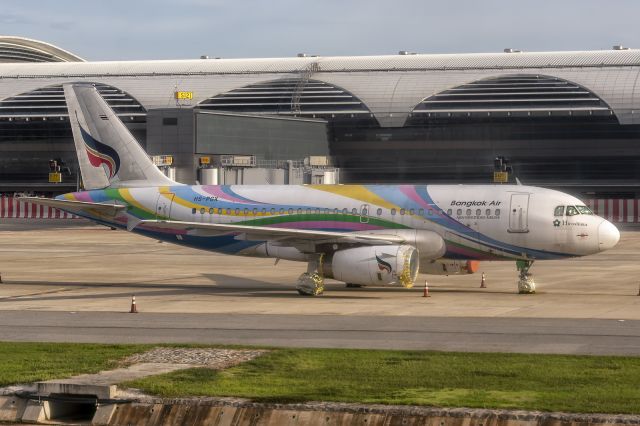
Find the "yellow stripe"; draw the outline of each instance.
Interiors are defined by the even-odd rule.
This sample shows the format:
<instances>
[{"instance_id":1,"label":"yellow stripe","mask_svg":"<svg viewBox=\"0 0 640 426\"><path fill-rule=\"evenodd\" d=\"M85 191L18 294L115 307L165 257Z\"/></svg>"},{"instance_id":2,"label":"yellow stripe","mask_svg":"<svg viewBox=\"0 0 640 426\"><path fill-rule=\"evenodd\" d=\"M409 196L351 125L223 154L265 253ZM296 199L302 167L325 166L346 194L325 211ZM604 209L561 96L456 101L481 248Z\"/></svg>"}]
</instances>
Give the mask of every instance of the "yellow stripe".
<instances>
[{"instance_id":1,"label":"yellow stripe","mask_svg":"<svg viewBox=\"0 0 640 426\"><path fill-rule=\"evenodd\" d=\"M371 204L390 209L398 207L394 204L389 202L369 190L363 186L359 185L308 185L306 186L318 190L335 194L358 200L364 203Z\"/></svg>"},{"instance_id":2,"label":"yellow stripe","mask_svg":"<svg viewBox=\"0 0 640 426\"><path fill-rule=\"evenodd\" d=\"M206 207L203 205L194 203L187 201L168 191L168 187L161 187L160 190L161 195L168 199L174 201L172 202L188 208L191 209L195 208L198 209L202 207ZM162 191L166 188L168 192L164 192ZM171 198L172 195L174 195L173 200Z\"/></svg>"},{"instance_id":3,"label":"yellow stripe","mask_svg":"<svg viewBox=\"0 0 640 426\"><path fill-rule=\"evenodd\" d=\"M151 209L150 209L136 201L134 197L131 194L129 189L118 189L118 192L127 203L144 211L154 214L155 212L155 208Z\"/></svg>"}]
</instances>

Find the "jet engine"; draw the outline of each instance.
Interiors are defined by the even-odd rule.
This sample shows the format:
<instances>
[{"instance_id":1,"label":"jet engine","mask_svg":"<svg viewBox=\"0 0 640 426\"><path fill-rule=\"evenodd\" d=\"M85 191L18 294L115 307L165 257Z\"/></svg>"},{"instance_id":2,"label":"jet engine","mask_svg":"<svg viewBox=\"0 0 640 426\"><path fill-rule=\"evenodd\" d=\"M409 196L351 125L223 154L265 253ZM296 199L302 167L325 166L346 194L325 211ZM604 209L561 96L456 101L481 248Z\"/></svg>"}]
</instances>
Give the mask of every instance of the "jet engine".
<instances>
[{"instance_id":1,"label":"jet engine","mask_svg":"<svg viewBox=\"0 0 640 426\"><path fill-rule=\"evenodd\" d=\"M451 275L472 274L479 270L479 261L473 260L452 260L443 259L439 260L430 260L421 262L420 269L422 273L433 275Z\"/></svg>"},{"instance_id":2,"label":"jet engine","mask_svg":"<svg viewBox=\"0 0 640 426\"><path fill-rule=\"evenodd\" d=\"M348 283L364 285L390 285L399 284L405 287L411 287L417 277L419 269L419 261L418 252L414 247L407 245L391 245L387 246L367 246L338 250L324 258L322 264L322 271L325 277L332 278Z\"/></svg>"}]
</instances>

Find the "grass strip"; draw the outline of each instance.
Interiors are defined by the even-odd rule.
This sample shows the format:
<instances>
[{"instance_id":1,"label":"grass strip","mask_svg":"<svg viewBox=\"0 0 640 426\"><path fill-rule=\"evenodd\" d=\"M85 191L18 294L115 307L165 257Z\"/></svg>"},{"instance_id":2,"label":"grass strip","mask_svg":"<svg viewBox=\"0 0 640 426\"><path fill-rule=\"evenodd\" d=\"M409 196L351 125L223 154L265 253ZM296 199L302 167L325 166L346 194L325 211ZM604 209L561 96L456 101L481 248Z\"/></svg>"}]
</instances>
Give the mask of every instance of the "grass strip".
<instances>
[{"instance_id":1,"label":"grass strip","mask_svg":"<svg viewBox=\"0 0 640 426\"><path fill-rule=\"evenodd\" d=\"M163 397L206 396L237 396L264 402L289 402L322 401L421 405L452 407L500 408L591 413L640 413L640 358L623 357L543 355L486 353L449 353L443 352L319 349L276 349L260 358L221 372L203 368L184 370L134 381L126 384Z\"/></svg>"},{"instance_id":2,"label":"grass strip","mask_svg":"<svg viewBox=\"0 0 640 426\"><path fill-rule=\"evenodd\" d=\"M205 368L191 369L142 379L125 384L163 397L209 396L237 396L265 402L291 402L324 401L488 408L505 408L550 411L617 413L640 414L640 357L575 356L515 354L326 349L273 349L267 355L221 372ZM128 355L150 349L153 345L117 345L1 342L0 347L0 386L66 377L114 368ZM203 345L166 345L173 347L208 347Z\"/></svg>"},{"instance_id":3,"label":"grass strip","mask_svg":"<svg viewBox=\"0 0 640 426\"><path fill-rule=\"evenodd\" d=\"M142 352L150 347L142 345L113 345L91 344L57 343L24 343L0 342L0 387L20 383L28 383L45 380L64 378L83 373L93 373L116 367L121 359L138 352Z\"/></svg>"}]
</instances>

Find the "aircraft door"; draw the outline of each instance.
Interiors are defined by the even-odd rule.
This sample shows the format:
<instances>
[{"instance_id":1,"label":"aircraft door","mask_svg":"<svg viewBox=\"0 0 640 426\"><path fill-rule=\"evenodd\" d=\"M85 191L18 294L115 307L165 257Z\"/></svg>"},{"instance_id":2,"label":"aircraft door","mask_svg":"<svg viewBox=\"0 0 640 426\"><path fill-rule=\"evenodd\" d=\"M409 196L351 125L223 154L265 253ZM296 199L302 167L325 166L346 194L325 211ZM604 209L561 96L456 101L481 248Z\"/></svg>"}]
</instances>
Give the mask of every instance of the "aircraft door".
<instances>
[{"instance_id":1,"label":"aircraft door","mask_svg":"<svg viewBox=\"0 0 640 426\"><path fill-rule=\"evenodd\" d=\"M529 232L528 225L528 207L530 194L526 193L511 194L510 212L509 215L509 227L508 231L514 233L525 233Z\"/></svg>"},{"instance_id":2,"label":"aircraft door","mask_svg":"<svg viewBox=\"0 0 640 426\"><path fill-rule=\"evenodd\" d=\"M156 206L156 220L164 220L171 219L171 210L172 204L175 194L171 193L159 193L158 196Z\"/></svg>"},{"instance_id":3,"label":"aircraft door","mask_svg":"<svg viewBox=\"0 0 640 426\"><path fill-rule=\"evenodd\" d=\"M369 223L370 207L368 204L362 204L360 208L360 223Z\"/></svg>"}]
</instances>

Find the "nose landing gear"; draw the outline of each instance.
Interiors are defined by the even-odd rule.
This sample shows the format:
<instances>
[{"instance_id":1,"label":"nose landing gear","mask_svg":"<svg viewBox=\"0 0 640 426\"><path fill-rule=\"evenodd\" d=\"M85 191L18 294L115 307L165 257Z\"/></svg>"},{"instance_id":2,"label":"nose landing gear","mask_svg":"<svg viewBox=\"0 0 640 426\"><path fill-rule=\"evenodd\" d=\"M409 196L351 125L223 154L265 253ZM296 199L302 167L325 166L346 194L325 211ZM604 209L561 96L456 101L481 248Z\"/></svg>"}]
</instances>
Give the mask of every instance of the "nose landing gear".
<instances>
[{"instance_id":1,"label":"nose landing gear","mask_svg":"<svg viewBox=\"0 0 640 426\"><path fill-rule=\"evenodd\" d=\"M534 262L527 260L519 260L516 262L516 266L519 272L518 289L519 294L534 294L536 291L536 287L533 276L529 271Z\"/></svg>"}]
</instances>

